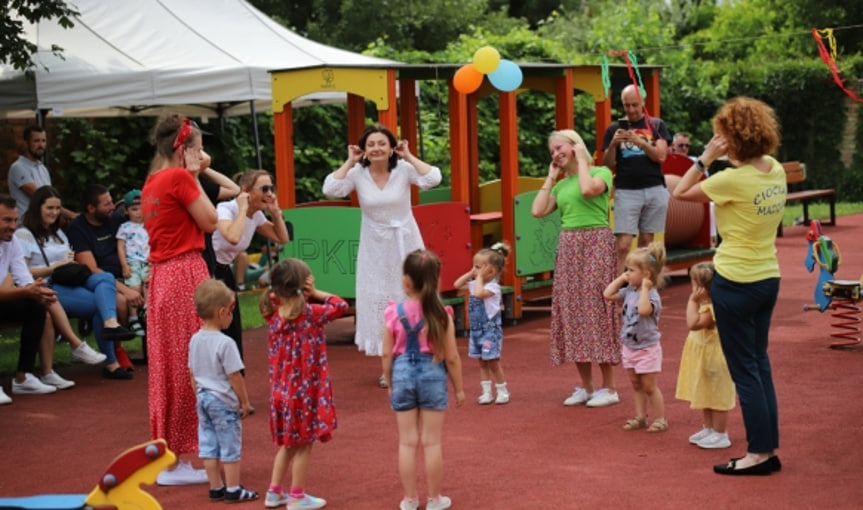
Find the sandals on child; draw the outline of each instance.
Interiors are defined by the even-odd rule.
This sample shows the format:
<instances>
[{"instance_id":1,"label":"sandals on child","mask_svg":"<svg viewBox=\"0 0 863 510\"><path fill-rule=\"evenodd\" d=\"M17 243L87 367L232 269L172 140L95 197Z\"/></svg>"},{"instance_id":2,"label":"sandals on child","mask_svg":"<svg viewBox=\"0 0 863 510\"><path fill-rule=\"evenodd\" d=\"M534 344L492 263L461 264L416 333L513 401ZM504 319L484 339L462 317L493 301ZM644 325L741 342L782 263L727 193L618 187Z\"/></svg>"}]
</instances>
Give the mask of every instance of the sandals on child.
<instances>
[{"instance_id":1,"label":"sandals on child","mask_svg":"<svg viewBox=\"0 0 863 510\"><path fill-rule=\"evenodd\" d=\"M378 380L378 384L380 388L387 389L389 388L386 379L384 375L381 375Z\"/></svg>"},{"instance_id":2,"label":"sandals on child","mask_svg":"<svg viewBox=\"0 0 863 510\"><path fill-rule=\"evenodd\" d=\"M228 503L232 503L253 501L258 499L259 495L257 492L249 490L245 488L241 485L239 489L234 491L225 491L224 500Z\"/></svg>"},{"instance_id":3,"label":"sandals on child","mask_svg":"<svg viewBox=\"0 0 863 510\"><path fill-rule=\"evenodd\" d=\"M647 432L663 432L667 430L669 426L667 420L664 418L656 418L647 430Z\"/></svg>"},{"instance_id":4,"label":"sandals on child","mask_svg":"<svg viewBox=\"0 0 863 510\"><path fill-rule=\"evenodd\" d=\"M632 431L642 429L647 427L647 422L645 417L638 417L627 420L623 426L623 429L627 431Z\"/></svg>"}]
</instances>

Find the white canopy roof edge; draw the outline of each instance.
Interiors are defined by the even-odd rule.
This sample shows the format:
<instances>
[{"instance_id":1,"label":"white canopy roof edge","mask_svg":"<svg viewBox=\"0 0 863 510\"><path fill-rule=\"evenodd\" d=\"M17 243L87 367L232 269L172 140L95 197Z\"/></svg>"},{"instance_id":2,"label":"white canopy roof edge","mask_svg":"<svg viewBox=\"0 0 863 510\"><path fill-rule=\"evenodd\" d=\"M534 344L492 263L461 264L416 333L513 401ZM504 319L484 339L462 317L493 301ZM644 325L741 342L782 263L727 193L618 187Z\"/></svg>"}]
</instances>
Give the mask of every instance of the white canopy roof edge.
<instances>
[{"instance_id":1,"label":"white canopy roof edge","mask_svg":"<svg viewBox=\"0 0 863 510\"><path fill-rule=\"evenodd\" d=\"M392 61L365 56L325 45L304 38L278 24L243 0L71 0L80 15L74 19L74 27L66 30L52 20L26 26L26 37L40 48L34 57L37 66L29 78L7 66L0 66L0 117L34 117L34 110L49 110L51 115L77 116L155 115L166 109L194 116L249 114L252 100L258 112L272 109L270 69L396 64ZM296 101L294 106L345 101L343 92L306 95ZM63 48L62 58L55 57L50 50L52 43Z\"/></svg>"}]
</instances>

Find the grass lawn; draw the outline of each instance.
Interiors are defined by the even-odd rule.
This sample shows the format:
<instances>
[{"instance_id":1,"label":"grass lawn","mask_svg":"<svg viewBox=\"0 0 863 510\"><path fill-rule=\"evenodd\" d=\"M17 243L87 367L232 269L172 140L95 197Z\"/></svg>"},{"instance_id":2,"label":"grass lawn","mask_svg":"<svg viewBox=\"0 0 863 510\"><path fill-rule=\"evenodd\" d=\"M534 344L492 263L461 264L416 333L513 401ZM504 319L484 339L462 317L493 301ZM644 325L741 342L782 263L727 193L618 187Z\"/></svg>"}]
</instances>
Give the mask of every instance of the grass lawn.
<instances>
[{"instance_id":1,"label":"grass lawn","mask_svg":"<svg viewBox=\"0 0 863 510\"><path fill-rule=\"evenodd\" d=\"M803 214L803 206L799 202L785 207L783 217L783 226L791 226L795 224L795 220L799 219L802 220ZM809 211L810 219L829 220L829 204L825 202L814 202L809 205ZM838 217L858 213L863 211L863 202L845 202L836 204L836 216Z\"/></svg>"},{"instance_id":2,"label":"grass lawn","mask_svg":"<svg viewBox=\"0 0 863 510\"><path fill-rule=\"evenodd\" d=\"M0 376L8 376L13 374L17 362L19 342L19 333L18 328L0 328ZM265 324L258 309L258 303L262 294L258 292L242 293L240 297L241 314L243 321L243 330L261 327ZM802 219L803 211L802 204L793 204L786 207L783 216L783 226L792 226L797 218ZM863 211L863 201L852 203L836 203L836 216L843 216L857 213ZM70 346L66 342L56 345L55 354L55 364L60 365L71 363ZM825 203L812 203L809 208L809 213L812 218L824 220L829 218L829 205ZM133 356L141 351L141 340L134 340L123 344ZM98 349L92 334L85 339L93 348ZM73 320L73 326L77 328L77 321Z\"/></svg>"}]
</instances>

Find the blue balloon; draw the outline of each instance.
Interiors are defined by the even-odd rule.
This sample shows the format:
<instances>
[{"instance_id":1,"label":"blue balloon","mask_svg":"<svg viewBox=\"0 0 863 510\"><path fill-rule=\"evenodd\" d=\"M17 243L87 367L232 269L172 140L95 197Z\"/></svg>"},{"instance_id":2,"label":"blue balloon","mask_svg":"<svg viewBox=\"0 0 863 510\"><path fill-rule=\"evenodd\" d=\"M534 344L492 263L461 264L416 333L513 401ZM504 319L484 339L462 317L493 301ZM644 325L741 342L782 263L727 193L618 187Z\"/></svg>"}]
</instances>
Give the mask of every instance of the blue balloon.
<instances>
[{"instance_id":1,"label":"blue balloon","mask_svg":"<svg viewBox=\"0 0 863 510\"><path fill-rule=\"evenodd\" d=\"M487 76L491 84L499 90L503 92L510 92L515 90L521 85L523 78L523 74L519 67L513 62L505 59L501 59L498 68Z\"/></svg>"}]
</instances>

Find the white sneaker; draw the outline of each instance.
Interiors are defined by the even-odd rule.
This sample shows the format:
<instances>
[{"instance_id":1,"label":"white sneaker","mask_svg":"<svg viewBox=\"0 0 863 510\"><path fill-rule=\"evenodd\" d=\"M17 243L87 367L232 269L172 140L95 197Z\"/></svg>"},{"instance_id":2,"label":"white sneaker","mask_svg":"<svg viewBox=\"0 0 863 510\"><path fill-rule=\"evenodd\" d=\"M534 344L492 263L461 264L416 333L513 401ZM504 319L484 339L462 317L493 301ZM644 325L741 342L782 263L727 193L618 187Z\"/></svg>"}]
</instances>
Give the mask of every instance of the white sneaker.
<instances>
[{"instance_id":1,"label":"white sneaker","mask_svg":"<svg viewBox=\"0 0 863 510\"><path fill-rule=\"evenodd\" d=\"M24 381L20 383L13 379L12 384L12 393L24 395L29 394L49 394L57 391L57 387L45 384L32 374L26 372Z\"/></svg>"},{"instance_id":2,"label":"white sneaker","mask_svg":"<svg viewBox=\"0 0 863 510\"><path fill-rule=\"evenodd\" d=\"M488 392L490 393L482 393L478 399L479 400L477 400L479 404L484 405L490 404L495 401L494 400L492 393Z\"/></svg>"},{"instance_id":3,"label":"white sneaker","mask_svg":"<svg viewBox=\"0 0 863 510\"><path fill-rule=\"evenodd\" d=\"M593 394L588 393L584 388L576 387L572 395L566 399L563 404L566 406L573 406L582 405L589 401L593 395Z\"/></svg>"},{"instance_id":4,"label":"white sneaker","mask_svg":"<svg viewBox=\"0 0 863 510\"><path fill-rule=\"evenodd\" d=\"M721 433L714 431L710 434L701 440L696 444L701 448L706 449L719 449L728 448L732 445L727 433Z\"/></svg>"},{"instance_id":5,"label":"white sneaker","mask_svg":"<svg viewBox=\"0 0 863 510\"><path fill-rule=\"evenodd\" d=\"M419 510L419 503L418 499L413 499L403 498L400 503L399 510Z\"/></svg>"},{"instance_id":6,"label":"white sneaker","mask_svg":"<svg viewBox=\"0 0 863 510\"><path fill-rule=\"evenodd\" d=\"M495 404L500 404L498 405L506 404L510 401L510 396L509 392L498 392L495 400Z\"/></svg>"},{"instance_id":7,"label":"white sneaker","mask_svg":"<svg viewBox=\"0 0 863 510\"><path fill-rule=\"evenodd\" d=\"M587 401L586 406L589 407L603 407L619 403L619 397L618 393L612 393L606 388L602 388L594 393L592 397Z\"/></svg>"},{"instance_id":8,"label":"white sneaker","mask_svg":"<svg viewBox=\"0 0 863 510\"><path fill-rule=\"evenodd\" d=\"M72 350L71 354L73 359L90 365L95 365L104 362L106 358L106 354L95 352L87 343L83 343L77 348Z\"/></svg>"},{"instance_id":9,"label":"white sneaker","mask_svg":"<svg viewBox=\"0 0 863 510\"><path fill-rule=\"evenodd\" d=\"M60 376L52 370L52 371L39 377L39 379L43 384L52 386L58 389L68 389L74 386L76 384L72 381L66 380Z\"/></svg>"},{"instance_id":10,"label":"white sneaker","mask_svg":"<svg viewBox=\"0 0 863 510\"><path fill-rule=\"evenodd\" d=\"M699 431L689 437L689 442L696 445L703 439L710 435L714 431L708 427L704 427Z\"/></svg>"},{"instance_id":11,"label":"white sneaker","mask_svg":"<svg viewBox=\"0 0 863 510\"><path fill-rule=\"evenodd\" d=\"M440 495L436 498L428 498L426 508L426 510L444 510L449 508L452 506L452 502L450 498L446 496Z\"/></svg>"},{"instance_id":12,"label":"white sneaker","mask_svg":"<svg viewBox=\"0 0 863 510\"><path fill-rule=\"evenodd\" d=\"M5 405L10 404L12 403L12 399L5 393L2 387L0 387L0 405Z\"/></svg>"},{"instance_id":13,"label":"white sneaker","mask_svg":"<svg viewBox=\"0 0 863 510\"><path fill-rule=\"evenodd\" d=\"M304 494L303 498L298 498L290 497L286 506L286 510L318 509L325 507L327 503L324 499L315 497L308 494Z\"/></svg>"},{"instance_id":14,"label":"white sneaker","mask_svg":"<svg viewBox=\"0 0 863 510\"><path fill-rule=\"evenodd\" d=\"M180 462L174 470L162 470L157 476L156 481L158 485L167 486L189 485L209 483L205 469L194 469L189 462Z\"/></svg>"}]
</instances>

